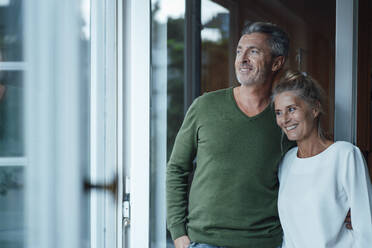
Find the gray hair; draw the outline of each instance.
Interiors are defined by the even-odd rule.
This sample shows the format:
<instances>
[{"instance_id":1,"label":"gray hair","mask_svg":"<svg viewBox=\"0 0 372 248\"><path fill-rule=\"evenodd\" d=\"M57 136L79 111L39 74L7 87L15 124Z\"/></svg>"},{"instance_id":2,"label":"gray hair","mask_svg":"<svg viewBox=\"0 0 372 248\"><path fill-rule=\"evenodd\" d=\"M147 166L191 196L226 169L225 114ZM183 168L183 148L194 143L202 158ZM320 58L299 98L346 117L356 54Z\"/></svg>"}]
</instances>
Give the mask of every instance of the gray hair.
<instances>
[{"instance_id":1,"label":"gray hair","mask_svg":"<svg viewBox=\"0 0 372 248\"><path fill-rule=\"evenodd\" d=\"M283 29L276 25L271 23L261 22L251 22L247 24L243 28L241 36L248 34L255 33L263 33L268 35L269 36L268 40L271 48L272 57L283 56L286 58L288 57L289 48L289 44L290 44L288 35Z\"/></svg>"},{"instance_id":2,"label":"gray hair","mask_svg":"<svg viewBox=\"0 0 372 248\"><path fill-rule=\"evenodd\" d=\"M292 92L306 103L312 108L317 109L319 113L317 120L318 128L318 133L320 137L325 137L325 134L321 126L321 119L325 114L324 108L325 104L325 95L324 91L317 81L307 74L307 73L290 70L287 70L284 75L279 82L274 88L272 94L272 104L276 96L281 93L290 91Z\"/></svg>"}]
</instances>

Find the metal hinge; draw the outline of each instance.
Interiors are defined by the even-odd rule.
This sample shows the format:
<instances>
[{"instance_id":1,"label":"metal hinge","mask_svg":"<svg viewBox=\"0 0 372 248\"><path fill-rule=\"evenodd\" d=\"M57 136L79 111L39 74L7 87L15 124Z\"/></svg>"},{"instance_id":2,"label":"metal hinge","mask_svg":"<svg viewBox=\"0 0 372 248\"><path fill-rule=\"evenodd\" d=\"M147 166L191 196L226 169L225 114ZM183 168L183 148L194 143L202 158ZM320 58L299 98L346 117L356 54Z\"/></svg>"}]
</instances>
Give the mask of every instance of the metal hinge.
<instances>
[{"instance_id":1,"label":"metal hinge","mask_svg":"<svg viewBox=\"0 0 372 248\"><path fill-rule=\"evenodd\" d=\"M125 190L123 202L122 206L123 218L123 224L124 228L128 227L130 224L130 179L131 178L127 177L125 179Z\"/></svg>"}]
</instances>

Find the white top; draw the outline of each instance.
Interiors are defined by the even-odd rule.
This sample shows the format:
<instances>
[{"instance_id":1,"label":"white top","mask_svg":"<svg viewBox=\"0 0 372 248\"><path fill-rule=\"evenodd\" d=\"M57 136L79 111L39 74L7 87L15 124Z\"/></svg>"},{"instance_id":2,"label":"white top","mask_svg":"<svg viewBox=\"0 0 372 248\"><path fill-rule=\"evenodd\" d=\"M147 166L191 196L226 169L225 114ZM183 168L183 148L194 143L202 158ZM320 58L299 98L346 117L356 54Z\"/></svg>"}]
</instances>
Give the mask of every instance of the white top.
<instances>
[{"instance_id":1,"label":"white top","mask_svg":"<svg viewBox=\"0 0 372 248\"><path fill-rule=\"evenodd\" d=\"M333 144L320 154L307 158L297 158L298 147L292 148L285 156L279 168L280 187L279 192L278 207L280 219L284 233L283 248L367 248L372 247L372 193L371 184L365 162L359 149L350 143L341 141ZM349 230L345 227L344 220L350 208L353 230Z\"/></svg>"}]
</instances>

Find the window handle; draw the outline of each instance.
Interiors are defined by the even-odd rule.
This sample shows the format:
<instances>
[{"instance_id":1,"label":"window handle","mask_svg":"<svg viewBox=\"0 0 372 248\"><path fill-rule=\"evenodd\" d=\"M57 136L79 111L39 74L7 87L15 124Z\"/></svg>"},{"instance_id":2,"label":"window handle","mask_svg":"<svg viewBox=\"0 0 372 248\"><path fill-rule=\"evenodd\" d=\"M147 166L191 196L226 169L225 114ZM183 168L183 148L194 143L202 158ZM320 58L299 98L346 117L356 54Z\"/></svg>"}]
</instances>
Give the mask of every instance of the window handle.
<instances>
[{"instance_id":1,"label":"window handle","mask_svg":"<svg viewBox=\"0 0 372 248\"><path fill-rule=\"evenodd\" d=\"M106 184L102 183L95 183L97 184L91 183L92 182L88 179L85 179L84 182L84 190L85 192L89 192L92 190L103 191L107 191L111 193L114 198L115 198L117 194L118 184L118 178L116 174L111 182Z\"/></svg>"}]
</instances>

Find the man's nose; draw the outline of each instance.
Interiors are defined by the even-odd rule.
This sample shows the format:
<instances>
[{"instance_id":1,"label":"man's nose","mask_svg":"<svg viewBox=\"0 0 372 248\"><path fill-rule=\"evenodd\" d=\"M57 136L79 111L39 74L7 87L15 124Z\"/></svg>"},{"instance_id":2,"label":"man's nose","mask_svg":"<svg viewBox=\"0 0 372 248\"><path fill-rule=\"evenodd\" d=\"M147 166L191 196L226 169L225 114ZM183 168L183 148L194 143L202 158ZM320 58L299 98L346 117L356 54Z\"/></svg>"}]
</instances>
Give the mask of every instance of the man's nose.
<instances>
[{"instance_id":1,"label":"man's nose","mask_svg":"<svg viewBox=\"0 0 372 248\"><path fill-rule=\"evenodd\" d=\"M241 57L241 63L248 63L249 62L249 58L248 51L249 50L244 51Z\"/></svg>"}]
</instances>

